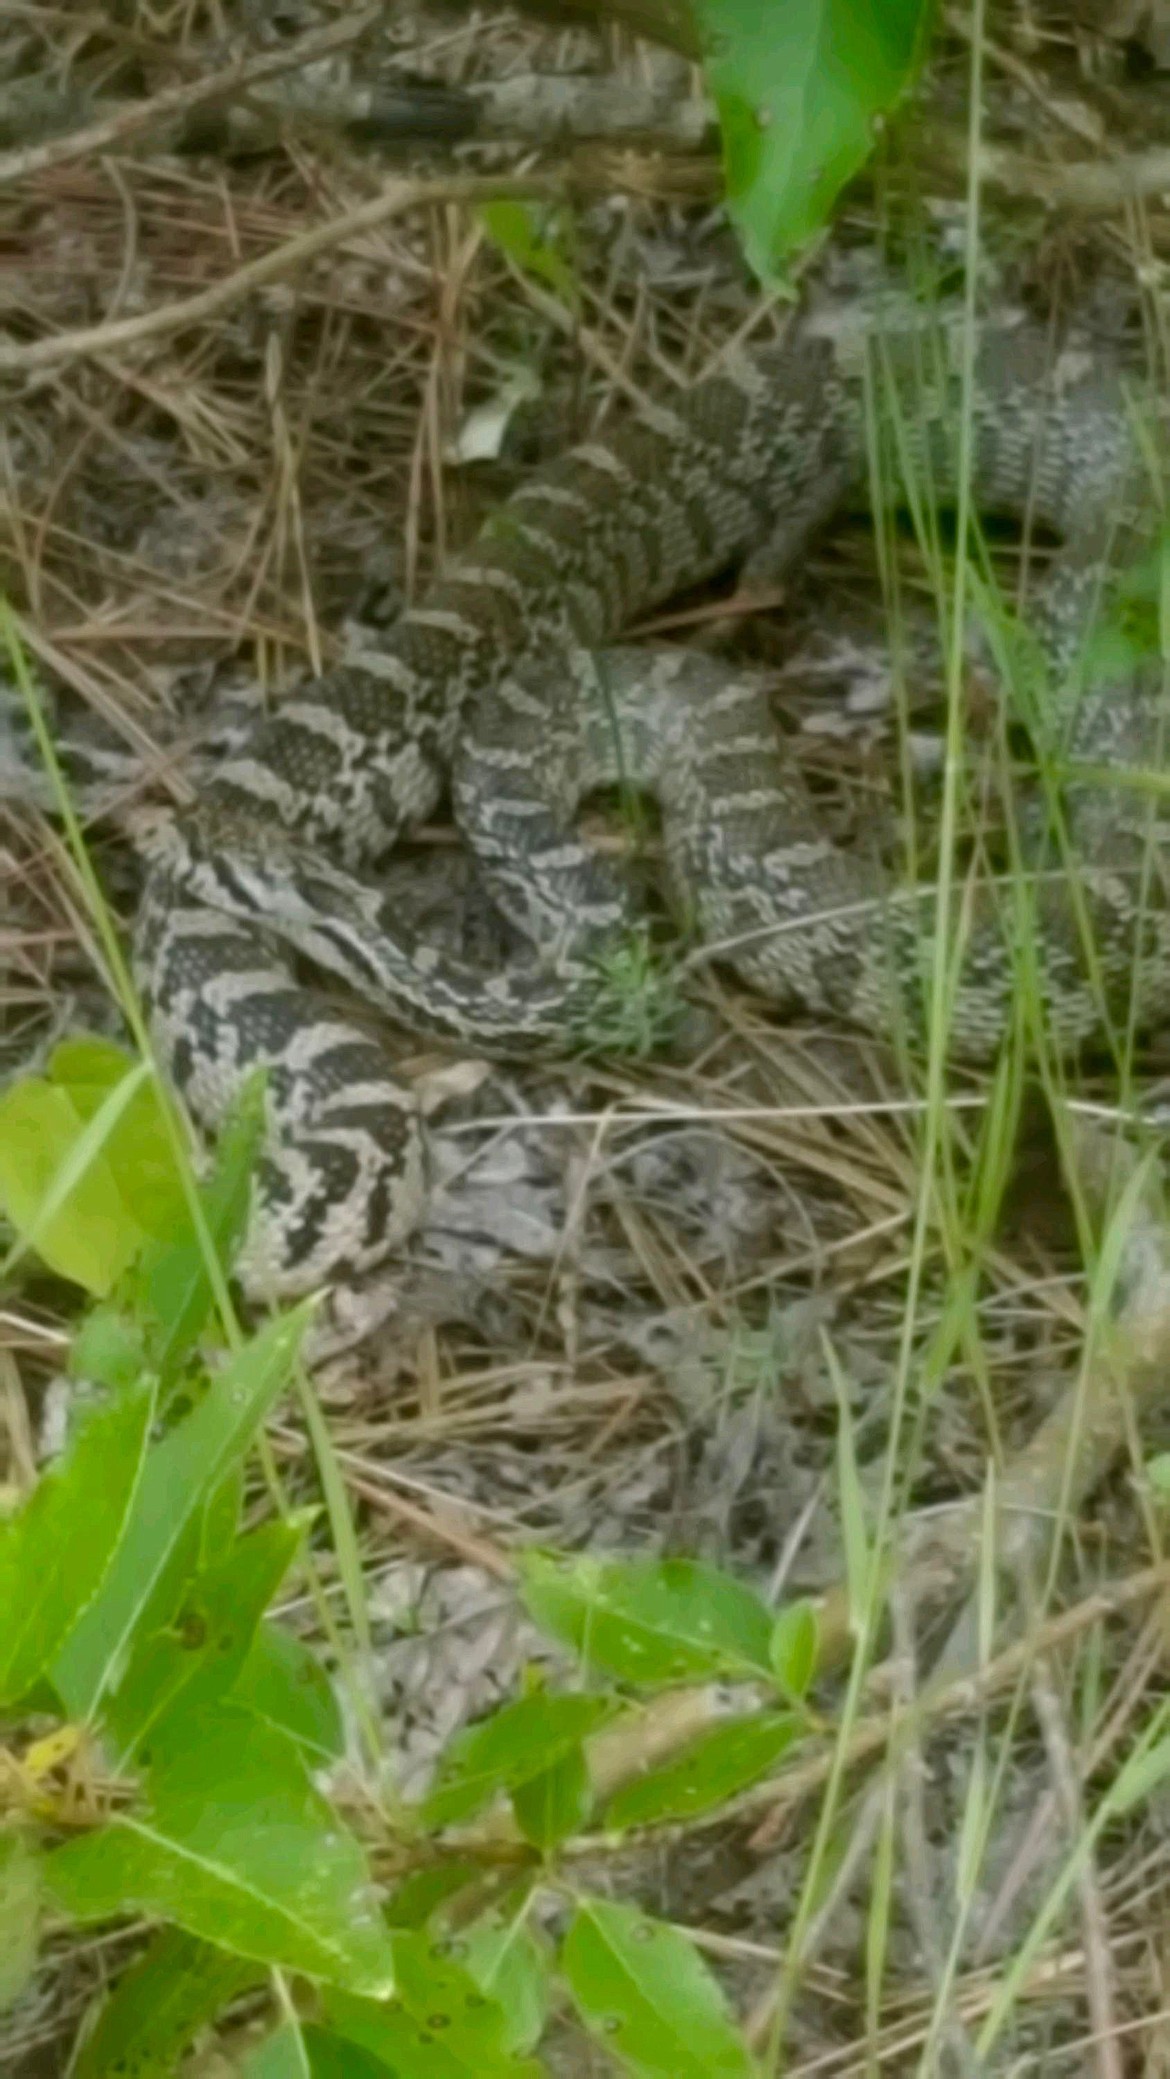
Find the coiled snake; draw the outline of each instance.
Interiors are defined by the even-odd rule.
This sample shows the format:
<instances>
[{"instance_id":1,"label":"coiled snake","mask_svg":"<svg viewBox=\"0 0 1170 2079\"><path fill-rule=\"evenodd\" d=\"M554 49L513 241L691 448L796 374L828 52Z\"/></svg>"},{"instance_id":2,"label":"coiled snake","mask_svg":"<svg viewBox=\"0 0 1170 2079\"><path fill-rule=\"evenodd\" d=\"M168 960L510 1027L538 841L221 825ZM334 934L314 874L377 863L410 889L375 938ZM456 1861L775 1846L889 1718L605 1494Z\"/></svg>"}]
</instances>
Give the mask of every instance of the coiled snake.
<instances>
[{"instance_id":1,"label":"coiled snake","mask_svg":"<svg viewBox=\"0 0 1170 2079\"><path fill-rule=\"evenodd\" d=\"M423 1124L374 1040L301 987L290 961L303 955L379 1004L484 1044L556 1032L590 985L589 956L626 918L625 891L575 835L581 791L614 775L658 787L669 859L705 938L723 943L737 972L780 1004L887 1029L895 1016L918 1020L936 949L933 894L877 886L872 865L833 848L776 738L757 682L682 652L649 670L634 653L601 649L639 612L736 564L789 571L814 530L866 486L876 384L865 358L807 324L696 386L679 404L582 446L526 483L384 643L289 698L220 769L196 809L154 817L139 833L149 864L134 953L160 1051L196 1114L214 1128L248 1069L267 1066L270 1130L245 1268L253 1289L285 1293L370 1272L419 1220L426 1188ZM1039 728L1045 753L1120 770L1159 762L1161 671L1131 669L1078 696L1072 670L1110 543L1130 551L1156 508L1118 370L1053 359L1045 338L1027 325L995 328L981 344L969 393L967 462L975 506L1024 512L1061 538L1035 607L1053 688ZM1170 932L1146 797L1103 784L1100 773L1064 789L1065 837L1079 865L1079 903L1049 876L1036 884L1034 960L1056 1038L1075 1045L1136 996L1144 1019L1170 1011ZM399 938L370 870L408 823L433 809L450 771L458 820L497 901L538 945L532 964L495 975L467 971ZM915 330L893 358L916 376L894 416L898 479L953 495L959 467L956 378L936 335ZM1011 1007L1015 932L1000 927L991 905L961 890L952 923L964 946L951 996L953 1044L976 1056L994 1050Z\"/></svg>"}]
</instances>

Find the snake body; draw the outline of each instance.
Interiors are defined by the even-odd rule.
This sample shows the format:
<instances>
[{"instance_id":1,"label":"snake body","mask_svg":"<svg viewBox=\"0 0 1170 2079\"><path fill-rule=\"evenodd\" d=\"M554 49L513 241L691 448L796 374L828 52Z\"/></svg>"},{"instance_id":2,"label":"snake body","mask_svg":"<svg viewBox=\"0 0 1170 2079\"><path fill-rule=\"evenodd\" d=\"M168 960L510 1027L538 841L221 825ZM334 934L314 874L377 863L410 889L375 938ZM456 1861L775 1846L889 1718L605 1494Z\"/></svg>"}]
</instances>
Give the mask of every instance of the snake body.
<instances>
[{"instance_id":1,"label":"snake body","mask_svg":"<svg viewBox=\"0 0 1170 2079\"><path fill-rule=\"evenodd\" d=\"M248 1250L247 1283L269 1294L303 1290L326 1278L360 1282L418 1222L427 1189L423 1124L376 1041L301 985L292 960L304 955L376 1004L484 1045L556 1033L589 982L588 956L627 919L626 892L575 834L580 793L615 776L659 789L669 861L706 939L726 944L731 965L780 1004L886 1029L892 1015L917 1018L935 954L934 896L876 885L873 867L834 848L774 735L759 682L693 655L646 661L606 647L636 615L738 564L771 575L792 569L813 532L867 486L874 399L864 357L810 326L700 382L677 403L585 444L526 482L384 642L289 698L215 774L195 809L154 818L139 832L149 864L134 948L159 1050L198 1115L214 1128L251 1067L267 1067L270 1132ZM1119 370L1080 363L1051 374L1047 341L1027 324L987 335L966 390L968 446L956 440L958 380L931 338L898 350L914 374L911 406L896 413L894 490L916 481L947 499L966 468L976 506L1026 513L1061 538L1036 606L1050 668L1065 683L1111 539L1129 547L1150 521L1151 499ZM1039 981L1058 1039L1074 1044L1105 1023L1136 975L1144 1017L1170 1011L1170 941L1162 893L1147 873L1149 817L1097 782L1068 787L1064 809L1100 954L1089 961L1067 893L1041 885L1036 908ZM465 970L400 937L371 871L406 826L433 809L450 773L459 823L498 902L538 947L533 961L494 975ZM1079 698L1058 693L1043 719L1044 749L1100 766L1143 766L1159 755L1161 676L1129 671ZM975 1056L994 1050L1009 1012L1015 967L1009 933L976 901L952 1002L954 1043Z\"/></svg>"}]
</instances>

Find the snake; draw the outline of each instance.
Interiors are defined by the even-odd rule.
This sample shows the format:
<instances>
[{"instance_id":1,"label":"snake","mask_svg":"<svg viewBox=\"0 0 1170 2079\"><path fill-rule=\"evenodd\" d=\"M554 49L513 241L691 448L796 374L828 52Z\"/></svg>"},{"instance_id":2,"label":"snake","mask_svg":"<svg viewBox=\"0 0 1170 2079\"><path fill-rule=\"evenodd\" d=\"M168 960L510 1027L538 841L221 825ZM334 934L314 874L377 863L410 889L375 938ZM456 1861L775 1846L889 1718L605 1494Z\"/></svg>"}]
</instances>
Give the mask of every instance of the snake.
<instances>
[{"instance_id":1,"label":"snake","mask_svg":"<svg viewBox=\"0 0 1170 2079\"><path fill-rule=\"evenodd\" d=\"M1170 1012L1170 924L1158 867L1156 803L1125 777L1158 766L1165 699L1158 661L1116 657L1092 683L1079 666L1111 561L1134 558L1156 522L1157 500L1127 370L1111 355L1070 349L1054 359L1049 331L1026 318L969 327L883 326L866 314L850 326L797 317L779 341L730 355L687 391L628 416L527 477L388 632L284 698L216 766L187 807L139 810L134 835L146 863L132 954L159 1058L200 1124L215 1132L253 1069L266 1071L267 1130L241 1275L248 1292L280 1299L322 1286L359 1292L421 1223L427 1199L427 1126L414 1093L394 1073L366 1006L485 1049L561 1042L596 984L599 957L631 924L629 888L579 833L579 803L592 788L617 782L658 792L668 873L702 942L774 1005L881 1032L920 1028L938 960L949 960L948 1039L957 1055L992 1057L1013 1015L1021 957L1031 962L1056 1043L1072 1048L1133 1015L1146 1024ZM640 615L730 572L795 582L814 534L875 494L1015 514L1057 540L1029 604L1045 691L1030 722L1040 753L1064 774L1059 803L1028 812L1027 924L960 876L941 910L931 885L893 881L871 860L835 844L776 730L761 677L695 650L647 652L618 640ZM435 809L448 786L458 826L492 898L532 950L493 969L474 968L401 931L377 871L403 832ZM337 980L362 1001L338 1008ZM1061 864L1076 859L1075 898Z\"/></svg>"}]
</instances>

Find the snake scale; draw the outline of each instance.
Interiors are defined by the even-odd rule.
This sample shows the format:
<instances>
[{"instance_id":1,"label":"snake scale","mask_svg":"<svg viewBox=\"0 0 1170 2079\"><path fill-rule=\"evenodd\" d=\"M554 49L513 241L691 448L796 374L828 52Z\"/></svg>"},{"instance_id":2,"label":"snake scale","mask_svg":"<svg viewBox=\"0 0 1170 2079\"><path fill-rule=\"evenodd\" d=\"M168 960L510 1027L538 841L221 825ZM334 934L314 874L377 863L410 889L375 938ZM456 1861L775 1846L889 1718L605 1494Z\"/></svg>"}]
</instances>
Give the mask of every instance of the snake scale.
<instances>
[{"instance_id":1,"label":"snake scale","mask_svg":"<svg viewBox=\"0 0 1170 2079\"><path fill-rule=\"evenodd\" d=\"M792 572L812 534L870 483L876 357L806 321L779 344L733 360L672 403L586 443L524 483L384 641L287 698L218 769L192 809L149 814L137 833L148 867L135 935L135 964L161 1055L196 1115L214 1129L250 1068L268 1068L269 1133L245 1263L247 1286L270 1295L306 1290L327 1279L357 1286L418 1223L426 1197L426 1141L418 1109L368 1030L302 985L299 958L352 985L366 1001L484 1045L556 1033L590 981L590 956L627 918L625 890L575 832L580 794L616 775L659 791L668 861L700 928L746 980L783 1006L887 1030L893 1017L918 1021L935 951L933 893L879 884L872 864L833 847L776 736L759 682L695 654L646 660L607 646L637 614L734 567ZM1056 367L1045 335L1026 323L986 331L968 390L966 465L976 508L1010 510L1052 530L1062 545L1037 592L1036 614L1057 690L1042 724L1048 747L1098 767L1141 767L1159 758L1161 671L1126 670L1078 699L1066 690L1110 542L1130 551L1155 506L1119 368L1068 355ZM1149 806L1098 778L1065 787L1063 814L1098 952L1086 959L1081 915L1052 876L1037 880L1035 956L1053 1031L1074 1046L1138 994L1143 1019L1170 1012L1170 935L1163 889L1149 866ZM470 971L400 937L372 870L405 827L434 808L450 775L458 821L497 903L535 942L534 959L496 973ZM958 380L935 334L916 331L900 355L915 377L894 417L898 484L929 478L940 502L953 497L959 469ZM976 1057L994 1051L1009 1013L1016 957L991 904L958 889L954 922L965 942L952 997L952 1043Z\"/></svg>"}]
</instances>

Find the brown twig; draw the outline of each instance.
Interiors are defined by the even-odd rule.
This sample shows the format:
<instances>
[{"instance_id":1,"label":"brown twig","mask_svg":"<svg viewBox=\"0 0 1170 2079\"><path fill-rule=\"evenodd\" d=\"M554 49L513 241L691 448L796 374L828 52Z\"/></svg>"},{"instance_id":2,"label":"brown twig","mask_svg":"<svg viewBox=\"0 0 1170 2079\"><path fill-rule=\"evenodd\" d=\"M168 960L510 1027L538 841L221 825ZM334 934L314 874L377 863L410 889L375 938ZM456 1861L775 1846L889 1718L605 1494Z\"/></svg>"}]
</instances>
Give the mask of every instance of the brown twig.
<instances>
[{"instance_id":1,"label":"brown twig","mask_svg":"<svg viewBox=\"0 0 1170 2079\"><path fill-rule=\"evenodd\" d=\"M1164 148L1043 168L1012 152L993 150L987 152L984 177L1015 192L1024 189L1049 204L1087 214L1108 213L1130 202L1170 195L1170 149Z\"/></svg>"},{"instance_id":2,"label":"brown twig","mask_svg":"<svg viewBox=\"0 0 1170 2079\"><path fill-rule=\"evenodd\" d=\"M223 279L194 294L125 319L88 326L21 345L0 344L0 374L29 374L65 362L108 355L213 319L252 292L290 274L321 254L412 209L436 205L470 205L503 199L558 199L568 193L568 175L554 171L510 177L478 176L394 181L363 203L272 248Z\"/></svg>"},{"instance_id":3,"label":"brown twig","mask_svg":"<svg viewBox=\"0 0 1170 2079\"><path fill-rule=\"evenodd\" d=\"M1047 164L1008 148L985 143L980 150L980 172L983 182L1017 196L1022 195L1048 207L1086 215L1106 214L1133 202L1170 195L1170 149L1154 147L1146 151ZM953 128L924 123L918 135L922 156L948 174L957 174L965 162L966 138Z\"/></svg>"},{"instance_id":4,"label":"brown twig","mask_svg":"<svg viewBox=\"0 0 1170 2079\"><path fill-rule=\"evenodd\" d=\"M981 1668L936 1686L928 1682L911 1712L902 1713L902 1735L918 1737L924 1727L969 1714L994 1696L1006 1693L1031 1669L1040 1653L1051 1653L1107 1619L1153 1596L1165 1596L1170 1585L1170 1563L1162 1561L1118 1582L1099 1588L1073 1607L1018 1640ZM750 1844L754 1852L762 1854L775 1846L794 1806L824 1787L833 1766L833 1755L828 1750L786 1770L782 1780L769 1783L746 1795L741 1808L769 1807ZM890 1748L890 1721L886 1713L858 1724L849 1740L848 1767L883 1754Z\"/></svg>"}]
</instances>

